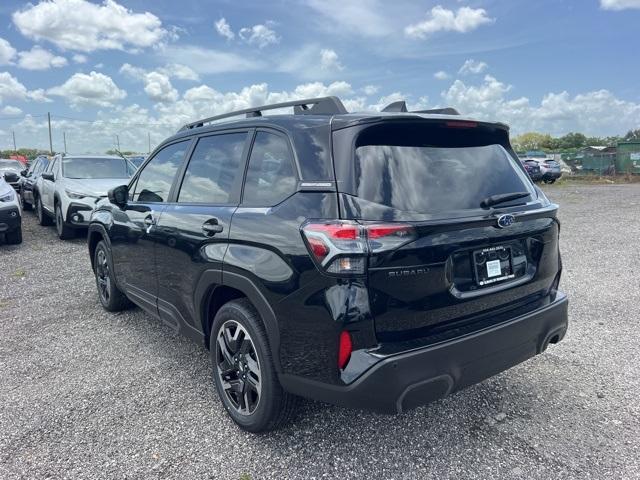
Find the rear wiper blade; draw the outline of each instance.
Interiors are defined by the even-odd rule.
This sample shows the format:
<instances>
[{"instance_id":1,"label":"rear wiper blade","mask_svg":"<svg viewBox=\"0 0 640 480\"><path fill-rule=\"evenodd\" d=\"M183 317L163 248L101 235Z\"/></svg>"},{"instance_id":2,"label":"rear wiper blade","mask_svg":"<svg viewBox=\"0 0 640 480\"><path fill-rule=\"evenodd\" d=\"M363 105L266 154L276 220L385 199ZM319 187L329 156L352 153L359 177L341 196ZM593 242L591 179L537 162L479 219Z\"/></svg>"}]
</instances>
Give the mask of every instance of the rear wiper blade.
<instances>
[{"instance_id":1,"label":"rear wiper blade","mask_svg":"<svg viewBox=\"0 0 640 480\"><path fill-rule=\"evenodd\" d=\"M479 204L483 208L487 208L506 202L529 196L531 194L528 192L514 192L512 193L493 195L486 198Z\"/></svg>"}]
</instances>

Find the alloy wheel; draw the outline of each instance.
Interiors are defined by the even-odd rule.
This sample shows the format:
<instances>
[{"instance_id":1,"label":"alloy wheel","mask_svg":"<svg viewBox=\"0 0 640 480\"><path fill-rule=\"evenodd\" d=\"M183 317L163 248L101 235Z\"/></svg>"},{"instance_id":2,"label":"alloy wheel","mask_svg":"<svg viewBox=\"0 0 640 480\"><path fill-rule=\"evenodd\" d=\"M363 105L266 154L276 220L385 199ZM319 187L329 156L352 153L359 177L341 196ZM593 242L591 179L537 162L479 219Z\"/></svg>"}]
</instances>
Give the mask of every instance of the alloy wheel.
<instances>
[{"instance_id":1,"label":"alloy wheel","mask_svg":"<svg viewBox=\"0 0 640 480\"><path fill-rule=\"evenodd\" d=\"M106 254L104 250L100 249L97 254L96 271L96 277L99 293L101 298L106 305L109 302L111 285L111 281L109 273L109 268Z\"/></svg>"},{"instance_id":2,"label":"alloy wheel","mask_svg":"<svg viewBox=\"0 0 640 480\"><path fill-rule=\"evenodd\" d=\"M259 359L253 342L247 330L235 320L228 320L223 324L218 333L216 344L216 359L217 375L229 404L239 413L243 415L250 415L257 409L261 396L261 372Z\"/></svg>"}]
</instances>

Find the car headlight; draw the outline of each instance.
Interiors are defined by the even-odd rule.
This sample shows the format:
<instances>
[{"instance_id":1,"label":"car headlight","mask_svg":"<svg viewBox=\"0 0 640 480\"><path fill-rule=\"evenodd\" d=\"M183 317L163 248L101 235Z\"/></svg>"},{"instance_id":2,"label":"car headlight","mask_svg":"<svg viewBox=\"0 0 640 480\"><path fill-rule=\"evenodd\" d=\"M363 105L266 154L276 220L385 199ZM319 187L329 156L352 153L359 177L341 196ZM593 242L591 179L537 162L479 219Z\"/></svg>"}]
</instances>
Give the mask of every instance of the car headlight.
<instances>
[{"instance_id":1,"label":"car headlight","mask_svg":"<svg viewBox=\"0 0 640 480\"><path fill-rule=\"evenodd\" d=\"M12 191L9 192L0 196L0 202L11 202L14 198L14 192L10 192Z\"/></svg>"},{"instance_id":2,"label":"car headlight","mask_svg":"<svg viewBox=\"0 0 640 480\"><path fill-rule=\"evenodd\" d=\"M93 196L85 193L72 191L70 190L65 190L66 195L70 198L73 199L94 198L96 198Z\"/></svg>"}]
</instances>

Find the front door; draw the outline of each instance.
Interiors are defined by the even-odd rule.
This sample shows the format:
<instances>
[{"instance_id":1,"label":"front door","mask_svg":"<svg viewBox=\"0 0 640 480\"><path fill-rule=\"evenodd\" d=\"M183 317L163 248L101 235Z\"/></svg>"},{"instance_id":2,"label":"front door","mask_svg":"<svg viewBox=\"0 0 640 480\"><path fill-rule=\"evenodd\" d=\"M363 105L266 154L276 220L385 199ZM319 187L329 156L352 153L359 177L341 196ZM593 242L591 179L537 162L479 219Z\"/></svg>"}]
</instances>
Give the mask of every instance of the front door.
<instances>
[{"instance_id":1,"label":"front door","mask_svg":"<svg viewBox=\"0 0 640 480\"><path fill-rule=\"evenodd\" d=\"M112 253L118 278L122 280L127 294L131 300L152 313L157 314L156 302L158 290L156 259L157 224L165 208L177 175L191 142L190 139L168 145L157 152L149 162L143 167L130 184L129 201L124 208L114 210L114 222L111 235Z\"/></svg>"},{"instance_id":2,"label":"front door","mask_svg":"<svg viewBox=\"0 0 640 480\"><path fill-rule=\"evenodd\" d=\"M200 321L200 305L194 301L199 281L203 275L208 275L207 284L219 284L222 280L222 260L226 250L232 216L238 205L249 135L246 130L206 136L199 138L184 172L180 186L176 190L173 201L167 205L159 220L156 230L158 241L157 245L159 286L158 293L158 307L161 318L178 329L184 329L187 335L196 335L203 330Z\"/></svg>"}]
</instances>

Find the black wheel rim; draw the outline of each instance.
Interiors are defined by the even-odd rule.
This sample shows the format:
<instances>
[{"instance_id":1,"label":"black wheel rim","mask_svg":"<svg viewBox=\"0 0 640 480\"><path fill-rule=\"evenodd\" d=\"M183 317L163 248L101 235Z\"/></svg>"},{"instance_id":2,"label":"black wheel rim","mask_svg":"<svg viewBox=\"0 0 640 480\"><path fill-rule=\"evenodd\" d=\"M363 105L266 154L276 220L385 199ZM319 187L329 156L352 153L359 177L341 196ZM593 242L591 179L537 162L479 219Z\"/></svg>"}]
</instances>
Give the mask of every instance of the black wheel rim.
<instances>
[{"instance_id":1,"label":"black wheel rim","mask_svg":"<svg viewBox=\"0 0 640 480\"><path fill-rule=\"evenodd\" d=\"M223 324L218 333L216 344L216 364L218 378L223 389L225 398L233 409L241 415L250 415L257 409L261 396L261 374L260 363L252 340L246 329L236 321L230 320Z\"/></svg>"},{"instance_id":2,"label":"black wheel rim","mask_svg":"<svg viewBox=\"0 0 640 480\"><path fill-rule=\"evenodd\" d=\"M105 251L101 249L97 252L96 271L96 277L99 294L101 299L105 304L109 302L111 283L109 272L109 268Z\"/></svg>"}]
</instances>

